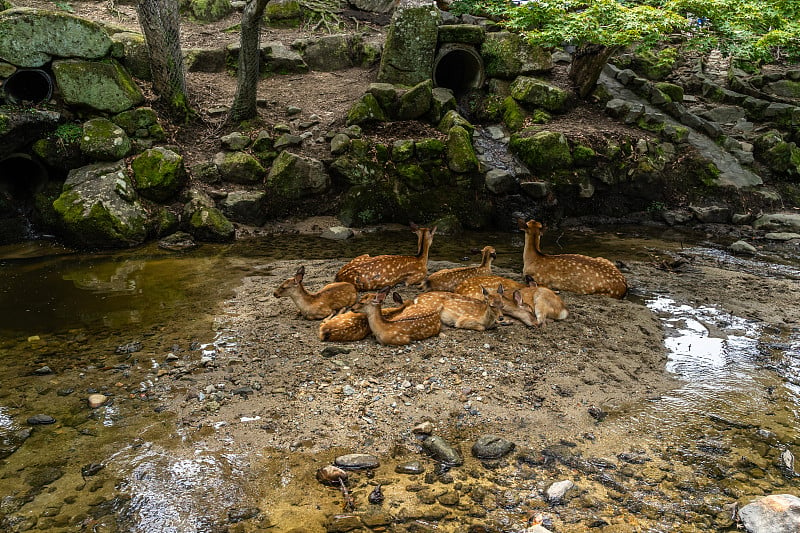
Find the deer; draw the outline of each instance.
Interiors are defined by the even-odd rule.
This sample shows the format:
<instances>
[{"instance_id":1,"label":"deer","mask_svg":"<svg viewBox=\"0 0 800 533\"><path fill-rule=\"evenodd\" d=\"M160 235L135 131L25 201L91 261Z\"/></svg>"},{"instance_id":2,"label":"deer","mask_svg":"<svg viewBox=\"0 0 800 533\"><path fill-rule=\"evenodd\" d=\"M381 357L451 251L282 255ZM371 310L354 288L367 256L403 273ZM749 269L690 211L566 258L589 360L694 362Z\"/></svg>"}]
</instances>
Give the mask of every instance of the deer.
<instances>
[{"instance_id":1,"label":"deer","mask_svg":"<svg viewBox=\"0 0 800 533\"><path fill-rule=\"evenodd\" d=\"M381 311L381 305L388 291L383 290L375 295L360 312L365 313L368 321L369 327L378 342L383 345L405 345L412 342L428 338L439 334L441 327L440 315L442 310L438 306L421 308L418 312L399 315L390 320L384 317Z\"/></svg>"},{"instance_id":2,"label":"deer","mask_svg":"<svg viewBox=\"0 0 800 533\"><path fill-rule=\"evenodd\" d=\"M367 255L358 256L342 267L335 276L336 282L350 282L360 291L367 291L381 289L403 283L407 286L423 283L428 274L427 265L430 247L437 228L424 228L412 223L410 227L418 235L418 251L416 256L396 255L381 255L372 257Z\"/></svg>"},{"instance_id":3,"label":"deer","mask_svg":"<svg viewBox=\"0 0 800 533\"><path fill-rule=\"evenodd\" d=\"M503 286L503 314L510 316L529 326L535 326L535 314L533 308L523 301L521 290L527 288L525 284L503 277L495 275L488 276L475 276L464 281L456 287L455 293L474 298L481 298L485 287Z\"/></svg>"},{"instance_id":4,"label":"deer","mask_svg":"<svg viewBox=\"0 0 800 533\"><path fill-rule=\"evenodd\" d=\"M358 312L375 296L374 292L363 295L349 310L324 319L318 328L318 337L321 341L338 342L352 342L361 340L367 337L370 332L367 316L362 312ZM411 302L404 302L396 291L393 295L394 301L400 305L396 307L388 308L382 308L381 312L385 318L390 319L404 310Z\"/></svg>"},{"instance_id":5,"label":"deer","mask_svg":"<svg viewBox=\"0 0 800 533\"><path fill-rule=\"evenodd\" d=\"M429 291L447 291L452 292L463 281L473 276L491 275L492 271L492 262L496 257L496 250L490 246L485 246L482 250L481 262L478 266L460 267L440 270L430 275L427 280L423 283L423 289Z\"/></svg>"},{"instance_id":6,"label":"deer","mask_svg":"<svg viewBox=\"0 0 800 533\"><path fill-rule=\"evenodd\" d=\"M531 276L526 276L527 287L520 290L523 302L533 308L536 319L536 325L544 327L548 319L559 320L563 320L567 318L569 313L562 299L553 291L549 288L538 286Z\"/></svg>"},{"instance_id":7,"label":"deer","mask_svg":"<svg viewBox=\"0 0 800 533\"><path fill-rule=\"evenodd\" d=\"M289 297L297 307L301 315L306 319L312 320L325 318L342 309L353 305L357 300L358 295L355 287L352 283L344 282L335 282L326 285L316 293L309 293L302 283L305 273L305 266L300 266L293 277L285 280L273 293L276 298Z\"/></svg>"},{"instance_id":8,"label":"deer","mask_svg":"<svg viewBox=\"0 0 800 533\"><path fill-rule=\"evenodd\" d=\"M577 254L568 254L548 255L541 251L540 244L542 224L534 220L524 221L518 218L518 228L526 233L523 254L523 275L531 275L538 285L557 290L564 290L581 294L600 294L619 299L624 298L628 288L625 277L611 261L601 257L593 257Z\"/></svg>"},{"instance_id":9,"label":"deer","mask_svg":"<svg viewBox=\"0 0 800 533\"><path fill-rule=\"evenodd\" d=\"M414 305L421 306L441 306L440 321L449 327L482 331L493 328L502 320L504 304L502 283L495 292L491 293L482 287L482 298L478 299L445 291L432 291L420 294L414 301Z\"/></svg>"}]
</instances>

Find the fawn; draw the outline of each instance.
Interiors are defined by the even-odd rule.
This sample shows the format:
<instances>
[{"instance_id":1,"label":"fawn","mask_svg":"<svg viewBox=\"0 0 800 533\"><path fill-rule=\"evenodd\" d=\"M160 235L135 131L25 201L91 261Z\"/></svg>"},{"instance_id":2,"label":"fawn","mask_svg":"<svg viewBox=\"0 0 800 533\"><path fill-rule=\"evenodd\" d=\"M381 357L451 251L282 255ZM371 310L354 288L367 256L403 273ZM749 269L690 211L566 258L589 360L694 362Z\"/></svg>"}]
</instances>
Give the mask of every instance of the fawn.
<instances>
[{"instance_id":1,"label":"fawn","mask_svg":"<svg viewBox=\"0 0 800 533\"><path fill-rule=\"evenodd\" d=\"M526 287L526 285L504 277L493 275L488 276L478 276L467 279L458 286L454 292L474 298L481 298L483 293L484 287L492 287L500 285L503 287L503 314L510 316L522 322L528 326L535 326L535 316L533 308L524 302L520 291Z\"/></svg>"},{"instance_id":2,"label":"fawn","mask_svg":"<svg viewBox=\"0 0 800 533\"><path fill-rule=\"evenodd\" d=\"M503 306L503 287L499 284L497 292L491 293L484 288L480 299L444 291L433 291L420 294L414 301L415 305L432 307L437 306L441 307L440 319L443 324L457 328L481 331L495 327L502 318Z\"/></svg>"},{"instance_id":3,"label":"fawn","mask_svg":"<svg viewBox=\"0 0 800 533\"><path fill-rule=\"evenodd\" d=\"M358 310L363 308L370 300L374 298L376 294L364 294L351 308L351 310L337 314L323 320L319 327L318 336L320 340L334 342L350 342L364 339L370 332L367 316ZM390 319L404 310L410 302L404 303L398 293L394 293L393 298L400 306L391 308L382 308L381 312L385 318Z\"/></svg>"},{"instance_id":4,"label":"fawn","mask_svg":"<svg viewBox=\"0 0 800 533\"><path fill-rule=\"evenodd\" d=\"M525 241L523 253L523 274L532 276L537 284L553 289L565 290L581 294L601 294L620 299L627 293L627 283L625 278L616 266L605 258L573 254L548 255L541 252L540 244L542 224L534 220L526 222L518 218L519 229L525 232Z\"/></svg>"},{"instance_id":5,"label":"fawn","mask_svg":"<svg viewBox=\"0 0 800 533\"><path fill-rule=\"evenodd\" d=\"M528 287L520 290L521 295L524 302L533 308L536 317L537 325L545 326L547 319L560 320L566 319L569 314L567 309L562 299L554 292L548 288L539 286L536 283L530 276L526 276Z\"/></svg>"},{"instance_id":6,"label":"fawn","mask_svg":"<svg viewBox=\"0 0 800 533\"><path fill-rule=\"evenodd\" d=\"M459 284L469 278L474 276L491 275L492 271L492 262L496 257L496 252L494 248L490 246L485 246L482 250L482 255L481 262L478 266L452 268L440 270L430 275L423 285L423 289L431 291L454 291Z\"/></svg>"},{"instance_id":7,"label":"fawn","mask_svg":"<svg viewBox=\"0 0 800 533\"><path fill-rule=\"evenodd\" d=\"M357 299L357 292L354 284L343 282L337 282L326 285L316 293L309 293L302 284L305 272L305 267L301 265L294 276L284 281L274 292L275 298L288 297L293 301L304 318L309 319L319 319L324 318L339 310L353 305Z\"/></svg>"},{"instance_id":8,"label":"fawn","mask_svg":"<svg viewBox=\"0 0 800 533\"><path fill-rule=\"evenodd\" d=\"M440 332L441 325L440 316L441 310L436 308L421 308L418 313L400 314L390 320L386 319L381 312L381 305L386 295L386 291L380 291L361 311L366 314L370 329L380 344L385 345L404 345L414 341L421 340L436 335Z\"/></svg>"},{"instance_id":9,"label":"fawn","mask_svg":"<svg viewBox=\"0 0 800 533\"><path fill-rule=\"evenodd\" d=\"M405 285L421 284L427 276L427 268L428 256L433 237L436 231L436 227L431 229L418 227L415 223L411 227L418 237L418 252L416 256L391 255L370 256L366 255L358 256L342 267L336 275L335 280L339 282L350 282L360 291L380 289L393 286L404 281Z\"/></svg>"}]
</instances>

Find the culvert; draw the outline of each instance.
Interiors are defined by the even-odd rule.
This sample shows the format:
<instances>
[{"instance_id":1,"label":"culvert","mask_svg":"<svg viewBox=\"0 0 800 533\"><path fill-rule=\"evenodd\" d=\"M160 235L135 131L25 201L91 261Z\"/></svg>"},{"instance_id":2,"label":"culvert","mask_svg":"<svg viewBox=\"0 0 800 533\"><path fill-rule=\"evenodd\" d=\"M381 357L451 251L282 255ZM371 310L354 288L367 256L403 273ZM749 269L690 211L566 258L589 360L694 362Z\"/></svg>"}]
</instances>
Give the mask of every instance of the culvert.
<instances>
[{"instance_id":1,"label":"culvert","mask_svg":"<svg viewBox=\"0 0 800 533\"><path fill-rule=\"evenodd\" d=\"M53 86L53 80L51 75L47 72L41 69L19 69L6 79L3 85L3 90L4 96L7 102L13 104L21 104L24 102L35 104L46 102L52 96Z\"/></svg>"},{"instance_id":2,"label":"culvert","mask_svg":"<svg viewBox=\"0 0 800 533\"><path fill-rule=\"evenodd\" d=\"M49 174L43 164L28 154L22 153L13 153L0 160L0 192L15 204L20 206L31 203L34 195L42 190L49 178Z\"/></svg>"},{"instance_id":3,"label":"culvert","mask_svg":"<svg viewBox=\"0 0 800 533\"><path fill-rule=\"evenodd\" d=\"M469 45L457 43L447 43L440 47L434 61L433 70L433 80L435 86L448 88L458 94L482 87L485 79L485 73L483 61L475 47Z\"/></svg>"}]
</instances>

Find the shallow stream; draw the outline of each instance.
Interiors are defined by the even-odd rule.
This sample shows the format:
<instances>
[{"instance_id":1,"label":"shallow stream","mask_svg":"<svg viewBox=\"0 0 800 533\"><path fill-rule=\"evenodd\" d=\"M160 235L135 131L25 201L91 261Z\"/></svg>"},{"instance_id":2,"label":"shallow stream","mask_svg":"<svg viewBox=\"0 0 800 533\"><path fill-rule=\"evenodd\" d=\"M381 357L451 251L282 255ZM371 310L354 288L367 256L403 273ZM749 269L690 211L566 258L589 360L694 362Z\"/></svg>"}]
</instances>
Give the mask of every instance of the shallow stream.
<instances>
[{"instance_id":1,"label":"shallow stream","mask_svg":"<svg viewBox=\"0 0 800 533\"><path fill-rule=\"evenodd\" d=\"M747 496L799 491L792 455L800 450L796 420L800 406L800 330L772 327L748 316L735 316L710 302L680 301L666 291L636 291L630 296L662 318L669 359L666 369L679 377L681 386L665 395L615 413L602 421L605 434L615 434L626 450L568 442L556 443L542 454L489 464L469 458L464 466L450 470L436 466L430 458L400 451L382 459L380 470L353 474L349 485L360 513L354 523L340 492L314 482L314 472L343 450L314 455L275 450L229 453L204 449L202 440L182 433L161 400L180 392L158 379L172 368L236 341L215 337L214 318L241 279L276 260L303 258L347 258L397 245L395 235L374 234L343 243L302 236L280 236L225 245L206 245L187 253L166 252L155 247L83 255L42 240L0 249L0 530L177 532L252 531L432 531L521 531L537 522L555 531L687 531L734 530L731 503ZM550 235L547 247L640 262L664 254L716 256L721 267L773 278L800 279L798 258L764 260L734 258L699 236L670 231L622 228L610 233ZM522 237L506 234L469 234L457 239L439 239L431 256L438 260L474 263L483 244L491 241L498 250L497 264L520 270ZM580 489L564 506L542 496L551 482L571 478ZM383 507L364 503L368 493L380 482L387 502ZM418 461L426 472L418 475L396 474L395 465ZM88 408L87 397L101 392L109 401L97 409Z\"/></svg>"}]
</instances>

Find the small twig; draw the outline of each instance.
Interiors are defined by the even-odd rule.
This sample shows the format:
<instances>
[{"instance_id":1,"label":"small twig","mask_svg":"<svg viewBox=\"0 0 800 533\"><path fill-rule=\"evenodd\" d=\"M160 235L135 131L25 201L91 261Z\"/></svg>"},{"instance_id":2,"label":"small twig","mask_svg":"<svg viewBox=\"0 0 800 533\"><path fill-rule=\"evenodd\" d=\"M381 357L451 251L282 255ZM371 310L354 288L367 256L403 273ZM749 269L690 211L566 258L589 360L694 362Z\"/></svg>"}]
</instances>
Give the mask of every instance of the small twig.
<instances>
[{"instance_id":1,"label":"small twig","mask_svg":"<svg viewBox=\"0 0 800 533\"><path fill-rule=\"evenodd\" d=\"M343 506L345 511L351 511L355 510L355 503L348 489L347 488L343 479L339 477L339 482L342 493L344 500Z\"/></svg>"}]
</instances>

